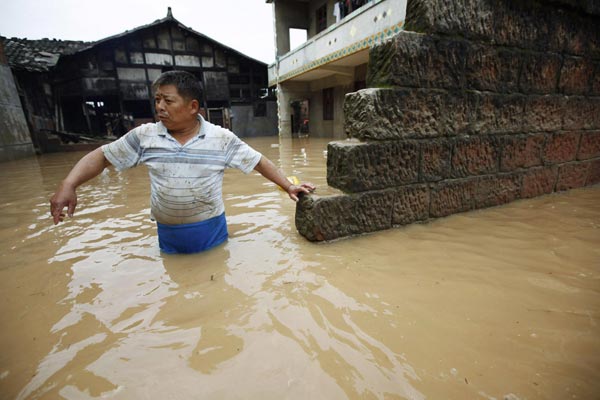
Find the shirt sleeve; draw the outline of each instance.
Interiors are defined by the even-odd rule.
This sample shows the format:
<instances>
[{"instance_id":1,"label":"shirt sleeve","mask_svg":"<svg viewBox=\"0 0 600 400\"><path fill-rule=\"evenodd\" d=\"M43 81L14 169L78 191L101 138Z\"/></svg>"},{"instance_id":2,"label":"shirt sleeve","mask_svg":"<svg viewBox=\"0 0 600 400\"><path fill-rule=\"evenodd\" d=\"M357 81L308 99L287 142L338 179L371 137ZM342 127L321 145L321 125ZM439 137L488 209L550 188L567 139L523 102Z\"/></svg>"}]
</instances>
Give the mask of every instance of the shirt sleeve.
<instances>
[{"instance_id":1,"label":"shirt sleeve","mask_svg":"<svg viewBox=\"0 0 600 400\"><path fill-rule=\"evenodd\" d=\"M119 139L101 147L105 157L118 171L121 171L132 167L138 165L141 157L142 151L138 134L138 128L137 128L130 131Z\"/></svg>"},{"instance_id":2,"label":"shirt sleeve","mask_svg":"<svg viewBox=\"0 0 600 400\"><path fill-rule=\"evenodd\" d=\"M262 154L251 147L236 136L235 134L228 132L231 137L227 150L226 157L226 167L239 169L246 174L250 173L256 166L259 162L262 156Z\"/></svg>"}]
</instances>

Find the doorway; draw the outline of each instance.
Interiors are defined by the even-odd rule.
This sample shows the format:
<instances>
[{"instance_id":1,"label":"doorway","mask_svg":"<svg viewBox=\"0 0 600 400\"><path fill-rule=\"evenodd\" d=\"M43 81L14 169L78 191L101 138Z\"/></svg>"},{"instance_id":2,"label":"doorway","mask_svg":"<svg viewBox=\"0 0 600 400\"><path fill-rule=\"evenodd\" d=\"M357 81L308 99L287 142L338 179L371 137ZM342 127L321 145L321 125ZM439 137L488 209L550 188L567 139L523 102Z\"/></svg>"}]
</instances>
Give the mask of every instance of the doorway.
<instances>
[{"instance_id":1,"label":"doorway","mask_svg":"<svg viewBox=\"0 0 600 400\"><path fill-rule=\"evenodd\" d=\"M292 134L294 136L308 136L310 131L309 126L309 99L302 99L300 100L295 100L290 103L292 110L291 116Z\"/></svg>"}]
</instances>

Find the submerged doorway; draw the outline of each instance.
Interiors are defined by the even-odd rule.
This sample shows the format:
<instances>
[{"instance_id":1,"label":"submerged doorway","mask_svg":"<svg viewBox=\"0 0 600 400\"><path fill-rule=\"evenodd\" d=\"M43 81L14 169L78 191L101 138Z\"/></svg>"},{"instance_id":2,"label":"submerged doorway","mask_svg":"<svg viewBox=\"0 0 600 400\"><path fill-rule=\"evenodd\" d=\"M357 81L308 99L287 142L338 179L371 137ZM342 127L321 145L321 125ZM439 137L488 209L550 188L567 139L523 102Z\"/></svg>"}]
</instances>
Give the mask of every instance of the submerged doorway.
<instances>
[{"instance_id":1,"label":"submerged doorway","mask_svg":"<svg viewBox=\"0 0 600 400\"><path fill-rule=\"evenodd\" d=\"M290 105L292 109L291 118L292 132L292 136L307 136L309 133L309 99L303 99L301 100L297 100L291 101Z\"/></svg>"}]
</instances>

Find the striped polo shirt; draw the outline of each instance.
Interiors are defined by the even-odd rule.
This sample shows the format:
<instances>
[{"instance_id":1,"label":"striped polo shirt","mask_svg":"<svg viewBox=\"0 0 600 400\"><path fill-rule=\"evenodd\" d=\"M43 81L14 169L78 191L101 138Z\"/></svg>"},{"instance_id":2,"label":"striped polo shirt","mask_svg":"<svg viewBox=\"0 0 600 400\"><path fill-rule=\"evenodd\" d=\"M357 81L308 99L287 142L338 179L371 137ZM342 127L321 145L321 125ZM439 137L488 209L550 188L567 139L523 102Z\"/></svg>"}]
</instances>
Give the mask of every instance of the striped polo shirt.
<instances>
[{"instance_id":1,"label":"striped polo shirt","mask_svg":"<svg viewBox=\"0 0 600 400\"><path fill-rule=\"evenodd\" d=\"M163 224L173 225L194 223L218 216L224 212L224 204L222 198L222 182L225 168L236 168L247 174L251 172L261 159L261 154L246 144L230 131L206 121L198 114L198 118L201 123L199 133L183 145L170 135L162 122L141 125L112 143L102 146L102 150L107 160L119 171L142 164L148 166L151 185L151 209L153 218Z\"/></svg>"}]
</instances>

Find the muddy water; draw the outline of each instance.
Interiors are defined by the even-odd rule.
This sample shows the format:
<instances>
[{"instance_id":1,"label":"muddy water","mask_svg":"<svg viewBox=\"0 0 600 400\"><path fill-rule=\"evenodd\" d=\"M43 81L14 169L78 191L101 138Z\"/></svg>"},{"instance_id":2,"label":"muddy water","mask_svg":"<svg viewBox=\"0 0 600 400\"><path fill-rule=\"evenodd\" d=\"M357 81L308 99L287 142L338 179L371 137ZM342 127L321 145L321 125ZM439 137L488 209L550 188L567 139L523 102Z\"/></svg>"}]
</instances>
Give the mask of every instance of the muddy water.
<instances>
[{"instance_id":1,"label":"muddy water","mask_svg":"<svg viewBox=\"0 0 600 400\"><path fill-rule=\"evenodd\" d=\"M77 216L56 228L49 220L47 198L81 154L61 154L2 164L0 204L0 399L77 399L100 398L131 399L372 399L588 399L600 397L600 187L592 187L455 216L433 222L327 244L309 244L296 233L293 223L294 203L260 176L232 171L226 174L224 191L231 239L224 245L201 255L164 256L158 251L154 224L149 220L149 190L145 167L118 174L109 170L80 190ZM271 138L248 141L283 167L288 173L317 183L320 193L334 193L325 185L325 140L288 141Z\"/></svg>"}]
</instances>

